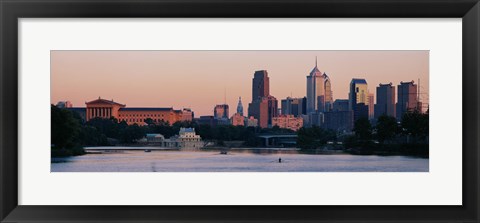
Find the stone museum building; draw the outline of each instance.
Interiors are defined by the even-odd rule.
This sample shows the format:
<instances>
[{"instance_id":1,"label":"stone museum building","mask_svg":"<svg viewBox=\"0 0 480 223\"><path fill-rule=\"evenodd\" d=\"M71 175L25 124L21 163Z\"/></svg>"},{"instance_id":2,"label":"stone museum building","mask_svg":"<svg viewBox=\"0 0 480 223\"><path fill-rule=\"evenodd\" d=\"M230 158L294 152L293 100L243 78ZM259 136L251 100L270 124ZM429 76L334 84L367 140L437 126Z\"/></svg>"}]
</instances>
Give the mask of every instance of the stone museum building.
<instances>
[{"instance_id":1,"label":"stone museum building","mask_svg":"<svg viewBox=\"0 0 480 223\"><path fill-rule=\"evenodd\" d=\"M92 101L86 102L86 108L69 108L72 110L80 114L81 117L88 121L94 118L108 118L115 117L119 122L124 121L129 125L136 124L144 126L147 119L151 119L154 123L167 122L172 124L178 121L192 121L193 117L193 113L190 109L176 110L172 108L158 107L126 107L126 105L110 100L103 99L99 97L98 99Z\"/></svg>"}]
</instances>

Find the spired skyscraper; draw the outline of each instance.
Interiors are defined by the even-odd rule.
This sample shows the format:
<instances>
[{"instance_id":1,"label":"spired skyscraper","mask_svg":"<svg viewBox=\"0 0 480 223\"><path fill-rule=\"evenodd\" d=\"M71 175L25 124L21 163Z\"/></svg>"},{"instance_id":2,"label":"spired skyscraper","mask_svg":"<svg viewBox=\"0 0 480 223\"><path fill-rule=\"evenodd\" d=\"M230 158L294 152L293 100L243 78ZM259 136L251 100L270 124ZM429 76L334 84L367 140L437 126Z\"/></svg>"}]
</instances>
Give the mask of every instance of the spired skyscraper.
<instances>
[{"instance_id":1,"label":"spired skyscraper","mask_svg":"<svg viewBox=\"0 0 480 223\"><path fill-rule=\"evenodd\" d=\"M258 125L263 128L271 127L272 123L272 118L277 116L278 106L277 99L269 94L269 81L268 72L265 70L261 70L254 73L254 77L252 81L252 101L253 102L249 103L248 112L249 117L252 116L258 120Z\"/></svg>"},{"instance_id":2,"label":"spired skyscraper","mask_svg":"<svg viewBox=\"0 0 480 223\"><path fill-rule=\"evenodd\" d=\"M331 82L327 74L321 72L318 68L317 63L317 59L316 57L315 66L307 77L307 90L306 94L307 100L306 111L307 109L307 114L311 113L322 112L330 111L333 104L333 94L331 88Z\"/></svg>"}]
</instances>

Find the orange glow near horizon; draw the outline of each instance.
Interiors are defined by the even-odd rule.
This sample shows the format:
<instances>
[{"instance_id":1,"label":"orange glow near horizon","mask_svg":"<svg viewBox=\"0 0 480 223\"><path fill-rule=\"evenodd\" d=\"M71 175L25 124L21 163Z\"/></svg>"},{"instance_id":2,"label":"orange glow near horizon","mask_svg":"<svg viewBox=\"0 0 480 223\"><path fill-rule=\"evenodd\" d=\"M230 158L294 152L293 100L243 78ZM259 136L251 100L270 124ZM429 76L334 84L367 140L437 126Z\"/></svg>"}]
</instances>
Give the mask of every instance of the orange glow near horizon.
<instances>
[{"instance_id":1,"label":"orange glow near horizon","mask_svg":"<svg viewBox=\"0 0 480 223\"><path fill-rule=\"evenodd\" d=\"M242 98L245 114L251 99L252 78L255 70L267 70L270 78L270 94L280 100L289 96L296 97L304 97L306 93L306 77L315 65L315 57L318 56L318 67L321 72L326 72L331 80L334 99L347 99L350 80L354 78L366 78L370 93L376 94L376 87L381 83L392 83L396 86L402 81L420 81L420 100L428 105L429 79L429 51L51 51L51 104L66 100L73 102L74 107L85 107L85 102L93 100L99 97L124 104L128 107L172 107L176 109L191 108L197 117L201 115L213 115L213 109L216 104L223 104L226 90L226 101L230 108L230 115L235 114L238 98Z\"/></svg>"}]
</instances>

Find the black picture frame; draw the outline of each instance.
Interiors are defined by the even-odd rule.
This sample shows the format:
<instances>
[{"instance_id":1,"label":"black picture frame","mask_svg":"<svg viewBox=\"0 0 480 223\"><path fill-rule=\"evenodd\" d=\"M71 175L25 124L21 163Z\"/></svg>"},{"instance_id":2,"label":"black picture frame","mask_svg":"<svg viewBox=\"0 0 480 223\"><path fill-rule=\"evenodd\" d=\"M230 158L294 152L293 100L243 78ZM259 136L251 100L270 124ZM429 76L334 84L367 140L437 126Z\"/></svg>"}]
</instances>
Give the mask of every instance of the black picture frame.
<instances>
[{"instance_id":1,"label":"black picture frame","mask_svg":"<svg viewBox=\"0 0 480 223\"><path fill-rule=\"evenodd\" d=\"M170 222L341 222L479 222L479 203L480 199L479 170L480 157L478 151L479 103L479 58L480 6L477 0L278 0L145 0L141 1L129 0L110 1L106 0L0 0L1 29L0 78L1 87L0 96L0 222ZM463 74L452 74L451 78L462 78L463 134L463 205L459 206L24 206L18 205L18 157L17 153L18 139L18 22L18 18L76 18L74 17L91 18L173 17L203 18L207 17L218 18L237 17L260 18L331 17L366 18L462 18Z\"/></svg>"}]
</instances>

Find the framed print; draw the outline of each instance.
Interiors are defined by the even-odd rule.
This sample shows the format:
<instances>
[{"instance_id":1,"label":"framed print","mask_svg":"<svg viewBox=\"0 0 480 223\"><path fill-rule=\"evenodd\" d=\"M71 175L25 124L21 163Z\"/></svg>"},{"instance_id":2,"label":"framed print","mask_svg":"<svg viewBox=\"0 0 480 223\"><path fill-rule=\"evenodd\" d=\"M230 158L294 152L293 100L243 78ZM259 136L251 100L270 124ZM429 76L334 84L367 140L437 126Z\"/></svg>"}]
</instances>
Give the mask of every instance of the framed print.
<instances>
[{"instance_id":1,"label":"framed print","mask_svg":"<svg viewBox=\"0 0 480 223\"><path fill-rule=\"evenodd\" d=\"M99 221L131 222L200 221L227 222L231 221L406 222L478 222L479 199L478 106L478 44L479 6L477 1L300 1L267 1L251 2L221 1L91 1L85 0L47 1L1 1L2 22L0 141L1 145L1 193L0 214L2 222Z\"/></svg>"}]
</instances>

